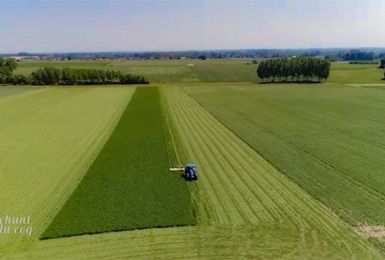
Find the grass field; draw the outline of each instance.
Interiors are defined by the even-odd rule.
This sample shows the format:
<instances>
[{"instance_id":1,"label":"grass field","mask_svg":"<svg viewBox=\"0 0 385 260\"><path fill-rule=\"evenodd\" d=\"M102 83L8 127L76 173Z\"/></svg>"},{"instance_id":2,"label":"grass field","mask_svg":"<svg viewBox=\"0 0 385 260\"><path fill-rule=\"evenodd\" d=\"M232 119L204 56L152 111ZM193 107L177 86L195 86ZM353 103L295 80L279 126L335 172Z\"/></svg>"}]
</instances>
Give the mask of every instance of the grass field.
<instances>
[{"instance_id":1,"label":"grass field","mask_svg":"<svg viewBox=\"0 0 385 260\"><path fill-rule=\"evenodd\" d=\"M112 258L200 258L361 259L384 259L375 247L385 252L384 238L359 235L352 226L385 226L383 159L385 144L383 130L385 119L382 113L385 102L385 90L381 88L383 71L372 65L333 64L330 79L325 84L258 84L255 74L256 65L248 65L250 60L149 60L145 61L87 61L78 66L78 61L65 61L66 67L112 69L146 75L158 89L129 87L39 88L33 89L0 87L0 191L0 214L31 215L33 230L32 236L0 235L0 259L55 259L64 257L69 259ZM158 225L147 224L164 221L171 225L169 211L159 213L161 207L143 190L156 184L164 188L155 192L163 197L166 183L173 187L165 190L171 193L177 188L191 199L197 225L135 230L38 240L57 215L59 225L50 231L52 237ZM185 184L177 174L166 172L170 164L192 162L198 165L199 181ZM167 197L167 205L180 209L183 214L190 214L191 206L179 200L180 196ZM17 70L24 74L52 63L26 62ZM159 214L140 218L139 210L147 211L147 206ZM155 172L165 180L148 178ZM70 220L78 215L83 218L76 224ZM54 66L61 67L64 62L53 62ZM156 140L149 145L148 134ZM125 153L127 146L136 153ZM135 176L131 180L123 172Z\"/></svg>"},{"instance_id":2,"label":"grass field","mask_svg":"<svg viewBox=\"0 0 385 260\"><path fill-rule=\"evenodd\" d=\"M347 84L352 83L380 83L385 84L385 80L383 80L384 76L384 69L379 69L377 64L359 64L337 63L333 63L332 65L330 77L327 82Z\"/></svg>"},{"instance_id":3,"label":"grass field","mask_svg":"<svg viewBox=\"0 0 385 260\"><path fill-rule=\"evenodd\" d=\"M116 70L126 73L131 73L145 76L152 82L160 83L177 82L217 82L228 81L232 82L239 81L256 81L256 65L250 64L251 60L244 59L222 60L195 60L151 60L97 61L28 61L20 62L15 74L20 74L27 75L36 69L48 66L56 67L87 68L93 69Z\"/></svg>"},{"instance_id":4,"label":"grass field","mask_svg":"<svg viewBox=\"0 0 385 260\"><path fill-rule=\"evenodd\" d=\"M102 69L108 66L109 62L101 61L38 61L32 60L30 61L22 61L18 63L18 66L15 72L15 74L29 75L32 72L40 68L46 67L65 68L96 69Z\"/></svg>"},{"instance_id":5,"label":"grass field","mask_svg":"<svg viewBox=\"0 0 385 260\"><path fill-rule=\"evenodd\" d=\"M16 234L2 235L0 239L0 256L8 252L16 252L28 248L37 242L38 238L60 209L79 182L114 127L122 111L135 88L116 88L112 89L98 88L72 88L70 89L45 89L31 90L10 96L0 98L0 156L1 160L0 183L0 211L2 216L7 214L11 216L30 216L33 229L31 237Z\"/></svg>"},{"instance_id":6,"label":"grass field","mask_svg":"<svg viewBox=\"0 0 385 260\"><path fill-rule=\"evenodd\" d=\"M385 116L382 112L385 102L385 92L380 89L370 89L341 86L278 85L266 88L254 85L229 85L218 87L190 87L185 89L222 122L237 134L270 162L315 197L331 208L352 225L366 224L373 225L385 225L385 177L383 173L385 166L383 159L385 155L385 135L383 131Z\"/></svg>"},{"instance_id":7,"label":"grass field","mask_svg":"<svg viewBox=\"0 0 385 260\"><path fill-rule=\"evenodd\" d=\"M125 73L130 73L142 75L148 78L153 83L197 82L257 82L258 78L256 74L257 65L251 64L251 59L222 59L200 60L195 59L193 60L132 60L110 61L106 60L92 61L24 61L19 63L16 73L26 75L39 68L47 66L60 67L118 70ZM356 83L380 83L385 84L384 77L384 70L378 69L378 65L374 64L362 64L332 63L331 72L328 82L345 84Z\"/></svg>"},{"instance_id":8,"label":"grass field","mask_svg":"<svg viewBox=\"0 0 385 260\"><path fill-rule=\"evenodd\" d=\"M175 160L194 161L199 167L200 178L198 182L188 184L197 213L197 226L140 230L80 236L40 241L36 239L23 241L24 249L16 253L4 255L8 259L53 259L62 256L73 259L85 259L101 257L108 258L150 258L155 255L161 258L236 258L241 257L250 258L323 259L327 258L344 259L348 258L367 259L377 259L382 256L366 241L356 234L336 216L287 178L211 115L178 87L161 88L161 100L172 138L171 142L177 152ZM45 177L59 182L56 176ZM57 190L57 195L62 194L62 190Z\"/></svg>"},{"instance_id":9,"label":"grass field","mask_svg":"<svg viewBox=\"0 0 385 260\"><path fill-rule=\"evenodd\" d=\"M165 139L161 121L162 117L159 101L158 88L138 88L122 116L117 126L84 178L52 223L42 236L44 238L53 238L57 237L141 228L190 225L195 223L190 197L184 180L178 174L170 174Z\"/></svg>"},{"instance_id":10,"label":"grass field","mask_svg":"<svg viewBox=\"0 0 385 260\"><path fill-rule=\"evenodd\" d=\"M4 86L2 87L0 87L0 97L12 96L12 95L21 93L26 91L30 89L29 88L17 87L18 88ZM1 100L5 100L7 99L3 99Z\"/></svg>"}]
</instances>

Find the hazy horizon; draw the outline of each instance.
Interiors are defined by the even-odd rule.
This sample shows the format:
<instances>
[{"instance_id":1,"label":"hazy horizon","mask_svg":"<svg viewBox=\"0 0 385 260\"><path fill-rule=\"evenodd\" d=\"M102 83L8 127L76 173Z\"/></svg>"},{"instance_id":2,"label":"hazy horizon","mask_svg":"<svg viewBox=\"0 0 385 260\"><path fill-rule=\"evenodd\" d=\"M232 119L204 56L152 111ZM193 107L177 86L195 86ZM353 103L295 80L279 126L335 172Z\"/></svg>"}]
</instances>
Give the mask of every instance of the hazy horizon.
<instances>
[{"instance_id":1,"label":"hazy horizon","mask_svg":"<svg viewBox=\"0 0 385 260\"><path fill-rule=\"evenodd\" d=\"M348 47L350 46L342 47L326 47L324 48L320 47L298 48L244 48L222 49L184 49L162 50L106 50L86 51L88 50L80 51L76 50L72 51L36 51L38 52L30 51L26 51L20 50L22 51L8 52L0 52L0 54L10 55L15 54L25 53L30 54L62 54L71 53L75 54L80 53L150 53L154 52L159 53L165 52L166 53L178 52L209 51L231 51L254 50L335 50L364 50L368 49L369 50L376 49L385 50L385 45L383 46L375 46L371 47L363 46L358 46Z\"/></svg>"},{"instance_id":2,"label":"hazy horizon","mask_svg":"<svg viewBox=\"0 0 385 260\"><path fill-rule=\"evenodd\" d=\"M383 48L385 36L385 2L380 0L336 0L294 0L220 1L216 0L176 1L147 0L143 1L102 0L92 1L88 0L76 1L0 0L0 8L2 12L0 19L0 53L33 52L37 53L58 52L108 52L121 51L125 52L148 51L222 50L231 49L298 49L321 48Z\"/></svg>"}]
</instances>

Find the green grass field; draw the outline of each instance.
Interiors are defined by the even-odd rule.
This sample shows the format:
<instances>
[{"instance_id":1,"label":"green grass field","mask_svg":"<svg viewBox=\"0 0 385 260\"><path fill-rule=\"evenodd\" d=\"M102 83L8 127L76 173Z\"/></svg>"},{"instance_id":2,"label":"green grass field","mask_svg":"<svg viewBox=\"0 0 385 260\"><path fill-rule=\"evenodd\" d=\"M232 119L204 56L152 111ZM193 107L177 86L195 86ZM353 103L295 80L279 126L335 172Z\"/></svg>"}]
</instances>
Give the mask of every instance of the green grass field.
<instances>
[{"instance_id":1,"label":"green grass field","mask_svg":"<svg viewBox=\"0 0 385 260\"><path fill-rule=\"evenodd\" d=\"M381 86L383 73L373 65L333 64L330 79L325 84L258 84L255 74L256 65L247 65L251 60L149 60L145 61L89 61L82 63L81 68L115 69L148 76L158 91L145 87L62 87L29 89L0 87L0 170L0 184L1 214L31 215L33 230L32 236L0 235L0 259L56 259L64 257L69 259L112 258L172 258L342 259L383 259L384 238L360 235L353 230L356 225L385 226L383 161L385 144L383 139L385 92ZM175 211L162 211L148 193L139 191L158 185L171 194L176 188L186 195L194 210L197 225L124 231L39 240L51 223L60 225L50 231L52 237L140 227L156 226L147 223L163 222L173 225L169 213L178 211L191 217L191 205L178 200L180 196L167 197L161 190L155 190ZM199 181L185 184L178 175L167 171L170 164L192 162L198 165ZM146 211L148 205L159 215L140 218L140 210ZM46 64L26 64L22 65L30 71ZM78 214L84 218L76 224L68 219ZM154 173L170 179L151 179ZM64 65L77 67L77 61L69 61ZM136 153L125 153L127 146ZM135 178L128 180L125 170ZM59 68L63 62L54 62ZM151 149L154 142L158 148Z\"/></svg>"},{"instance_id":2,"label":"green grass field","mask_svg":"<svg viewBox=\"0 0 385 260\"><path fill-rule=\"evenodd\" d=\"M134 88L84 88L50 89L28 90L11 96L0 97L0 109L1 113L0 122L0 156L1 160L0 183L0 211L2 216L7 214L11 216L30 216L33 229L31 237L21 235L7 234L0 236L0 256L7 253L20 251L30 247L37 243L38 238L47 227L82 178L115 126L123 109L132 95Z\"/></svg>"},{"instance_id":3,"label":"green grass field","mask_svg":"<svg viewBox=\"0 0 385 260\"><path fill-rule=\"evenodd\" d=\"M118 70L125 73L130 73L142 75L146 77L153 83L198 82L257 82L258 78L256 74L257 65L251 64L251 59L232 59L190 60L132 60L110 61L106 60L92 61L21 61L15 73L26 75L39 68L49 66L60 68L68 67L73 68L83 68L113 70ZM374 64L362 64L332 63L331 72L328 82L333 83L341 83L345 84L354 83L374 83L385 84L384 77L384 70L378 69L378 65Z\"/></svg>"},{"instance_id":4,"label":"green grass field","mask_svg":"<svg viewBox=\"0 0 385 260\"><path fill-rule=\"evenodd\" d=\"M383 175L385 151L385 135L382 129L385 123L385 116L381 109L385 103L385 92L380 89L370 89L329 85L318 86L308 85L277 85L266 88L254 85L230 85L218 87L190 87L185 89L222 122L248 143L265 158L316 198L331 208L351 224L385 225L385 176Z\"/></svg>"},{"instance_id":5,"label":"green grass field","mask_svg":"<svg viewBox=\"0 0 385 260\"><path fill-rule=\"evenodd\" d=\"M26 75L42 67L50 66L60 68L70 67L71 68L88 68L93 69L116 70L126 73L131 73L145 76L152 82L158 83L181 82L219 82L228 81L232 82L241 81L249 81L253 82L257 80L256 73L256 65L250 64L251 60L244 59L224 60L219 59L217 60L150 60L94 61L28 61L20 62L18 67L15 73Z\"/></svg>"},{"instance_id":6,"label":"green grass field","mask_svg":"<svg viewBox=\"0 0 385 260\"><path fill-rule=\"evenodd\" d=\"M65 68L96 69L102 69L108 66L109 62L103 61L39 61L31 60L29 61L22 61L18 63L18 66L15 72L15 74L29 75L32 72L40 68L46 67Z\"/></svg>"},{"instance_id":7,"label":"green grass field","mask_svg":"<svg viewBox=\"0 0 385 260\"><path fill-rule=\"evenodd\" d=\"M178 175L168 173L169 163L161 120L162 118L157 88L138 88L122 116L118 124L86 175L68 201L42 236L44 238L53 238L57 237L141 228L191 225L195 222L190 198L184 180Z\"/></svg>"},{"instance_id":8,"label":"green grass field","mask_svg":"<svg viewBox=\"0 0 385 260\"><path fill-rule=\"evenodd\" d=\"M385 84L385 80L383 80L384 76L384 69L379 69L377 64L359 64L337 63L333 63L332 66L330 76L327 82L347 84L352 83L374 83Z\"/></svg>"},{"instance_id":9,"label":"green grass field","mask_svg":"<svg viewBox=\"0 0 385 260\"><path fill-rule=\"evenodd\" d=\"M168 126L177 161L194 161L199 167L200 178L198 182L188 184L197 214L197 226L151 229L78 236L66 238L39 240L38 238L63 204L86 171L86 167L82 167L76 172L69 172L74 178L58 178L58 173L41 176L46 182L40 186L50 185L52 193L42 192L45 208L35 201L33 197L26 196L26 200L16 203L27 214L28 210L35 209L36 213L33 224L36 229L33 237L16 240L17 236L9 239L8 243L19 247L11 250L2 251L3 257L9 259L54 259L63 256L73 259L106 258L150 258L154 256L171 259L183 257L198 258L235 258L240 257L251 258L322 259L338 258L379 259L381 256L370 244L355 233L335 215L281 173L217 120L207 111L178 87L165 87L160 89L162 106ZM100 103L98 109L82 106L88 113L97 114L106 109ZM133 88L127 88L128 93L121 95L121 104L126 103ZM81 130L86 124L82 116L76 123ZM96 94L100 91L113 91L114 89L92 89L88 92ZM70 156L66 162L67 166L74 163L76 156ZM62 154L50 159L50 163L56 163ZM80 99L82 103L95 101L84 97ZM105 148L109 146L109 140L97 158L99 159ZM81 104L72 103L74 111ZM16 199L10 189L8 197ZM38 151L42 152L46 149L40 145ZM50 132L55 133L59 129L52 128ZM75 139L83 136L78 132ZM130 105L135 104L135 95ZM50 125L50 121L45 121L45 126ZM52 89L61 93L62 89ZM50 208L50 216L45 216ZM98 150L89 146L89 150ZM45 168L36 168L40 172Z\"/></svg>"},{"instance_id":10,"label":"green grass field","mask_svg":"<svg viewBox=\"0 0 385 260\"><path fill-rule=\"evenodd\" d=\"M6 86L2 86L1 88L0 86L0 97L11 96L15 94L18 94L26 91L30 89L29 88L17 87L18 88Z\"/></svg>"}]
</instances>

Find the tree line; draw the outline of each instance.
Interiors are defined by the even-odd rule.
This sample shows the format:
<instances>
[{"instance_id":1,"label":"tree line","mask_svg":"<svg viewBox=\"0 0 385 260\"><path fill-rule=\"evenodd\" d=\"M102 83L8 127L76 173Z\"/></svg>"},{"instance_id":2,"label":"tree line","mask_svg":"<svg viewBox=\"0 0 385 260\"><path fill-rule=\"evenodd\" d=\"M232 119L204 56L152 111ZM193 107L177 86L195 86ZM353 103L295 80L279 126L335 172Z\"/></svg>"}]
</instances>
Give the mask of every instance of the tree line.
<instances>
[{"instance_id":1,"label":"tree line","mask_svg":"<svg viewBox=\"0 0 385 260\"><path fill-rule=\"evenodd\" d=\"M147 84L149 83L144 77L136 75L128 74L124 74L118 71L87 69L78 69L68 68L58 69L60 68L45 67L31 73L29 77L29 83L33 85L89 85L112 84Z\"/></svg>"},{"instance_id":2,"label":"tree line","mask_svg":"<svg viewBox=\"0 0 385 260\"><path fill-rule=\"evenodd\" d=\"M13 73L18 63L13 59L10 58L6 59L0 57L0 84L29 85L89 85L112 84L148 84L149 82L142 76L122 73L118 71L88 69L62 68L57 68L47 67L39 69L27 76L21 75L14 75Z\"/></svg>"},{"instance_id":3,"label":"tree line","mask_svg":"<svg viewBox=\"0 0 385 260\"><path fill-rule=\"evenodd\" d=\"M342 54L341 53L341 58L345 60L355 61L358 60L373 60L377 57L376 56L374 52L369 52L357 50L350 50L349 52Z\"/></svg>"},{"instance_id":4,"label":"tree line","mask_svg":"<svg viewBox=\"0 0 385 260\"><path fill-rule=\"evenodd\" d=\"M328 61L317 58L301 57L295 57L293 58L287 58L269 59L261 62L258 67L257 72L258 76L264 83L273 82L320 82L327 79L329 77L330 67L330 62Z\"/></svg>"}]
</instances>

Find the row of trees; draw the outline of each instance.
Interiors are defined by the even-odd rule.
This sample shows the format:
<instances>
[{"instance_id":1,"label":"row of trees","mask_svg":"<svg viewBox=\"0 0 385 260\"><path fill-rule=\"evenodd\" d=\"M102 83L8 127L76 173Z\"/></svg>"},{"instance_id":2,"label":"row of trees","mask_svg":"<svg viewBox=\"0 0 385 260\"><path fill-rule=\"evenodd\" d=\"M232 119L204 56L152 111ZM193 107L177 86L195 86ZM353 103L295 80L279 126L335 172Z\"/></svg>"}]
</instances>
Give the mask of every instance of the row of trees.
<instances>
[{"instance_id":1,"label":"row of trees","mask_svg":"<svg viewBox=\"0 0 385 260\"><path fill-rule=\"evenodd\" d=\"M358 50L351 50L348 52L340 55L342 59L351 61L362 60L374 60L376 56L374 52L369 52Z\"/></svg>"},{"instance_id":2,"label":"row of trees","mask_svg":"<svg viewBox=\"0 0 385 260\"><path fill-rule=\"evenodd\" d=\"M258 77L264 82L320 82L327 79L329 77L330 67L330 62L318 58L298 57L293 58L289 58L269 59L261 62L257 70Z\"/></svg>"},{"instance_id":3,"label":"row of trees","mask_svg":"<svg viewBox=\"0 0 385 260\"><path fill-rule=\"evenodd\" d=\"M149 83L144 77L136 75L128 74L124 74L120 72L116 71L109 71L89 69L75 69L67 68L61 69L49 67L39 69L31 74L28 79L31 85L88 85L111 84L147 84Z\"/></svg>"},{"instance_id":4,"label":"row of trees","mask_svg":"<svg viewBox=\"0 0 385 260\"><path fill-rule=\"evenodd\" d=\"M87 85L110 84L147 84L149 83L144 77L130 74L126 74L116 71L109 71L89 69L78 69L66 68L62 69L49 67L39 69L28 76L18 75L14 75L13 73L18 63L13 59L9 58L7 59L0 57L0 84L29 85Z\"/></svg>"}]
</instances>

